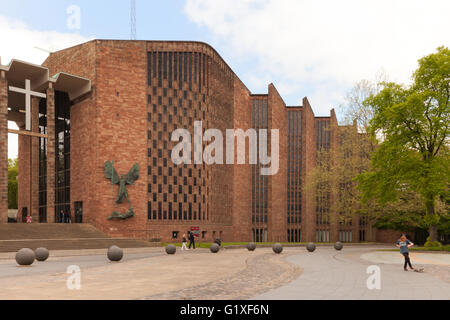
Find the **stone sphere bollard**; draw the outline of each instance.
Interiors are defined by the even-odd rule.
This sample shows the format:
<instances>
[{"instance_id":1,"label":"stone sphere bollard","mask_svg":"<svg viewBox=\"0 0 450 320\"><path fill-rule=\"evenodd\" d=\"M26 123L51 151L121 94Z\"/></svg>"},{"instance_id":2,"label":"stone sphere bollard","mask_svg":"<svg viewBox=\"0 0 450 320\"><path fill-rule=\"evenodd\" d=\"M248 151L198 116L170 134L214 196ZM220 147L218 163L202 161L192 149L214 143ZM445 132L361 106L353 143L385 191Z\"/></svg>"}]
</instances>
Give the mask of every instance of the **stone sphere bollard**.
<instances>
[{"instance_id":1,"label":"stone sphere bollard","mask_svg":"<svg viewBox=\"0 0 450 320\"><path fill-rule=\"evenodd\" d=\"M25 248L18 251L15 258L17 263L21 266L29 266L33 264L35 260L35 254L33 250L26 248Z\"/></svg>"},{"instance_id":2,"label":"stone sphere bollard","mask_svg":"<svg viewBox=\"0 0 450 320\"><path fill-rule=\"evenodd\" d=\"M113 245L115 246L112 246L108 249L107 256L110 261L117 262L121 261L123 257L123 250L117 246Z\"/></svg>"},{"instance_id":3,"label":"stone sphere bollard","mask_svg":"<svg viewBox=\"0 0 450 320\"><path fill-rule=\"evenodd\" d=\"M166 250L166 253L170 255L174 255L176 253L176 249L177 250L175 245L168 245L165 250Z\"/></svg>"},{"instance_id":4,"label":"stone sphere bollard","mask_svg":"<svg viewBox=\"0 0 450 320\"><path fill-rule=\"evenodd\" d=\"M316 250L316 246L315 244L311 242L311 243L308 244L306 248L307 248L308 251L312 253L313 252Z\"/></svg>"},{"instance_id":5,"label":"stone sphere bollard","mask_svg":"<svg viewBox=\"0 0 450 320\"><path fill-rule=\"evenodd\" d=\"M213 243L212 245L211 243L210 251L213 253L218 253L220 249L220 247L217 243Z\"/></svg>"},{"instance_id":6,"label":"stone sphere bollard","mask_svg":"<svg viewBox=\"0 0 450 320\"><path fill-rule=\"evenodd\" d=\"M256 249L256 247L255 243L252 242L247 245L247 249L250 251L255 251Z\"/></svg>"},{"instance_id":7,"label":"stone sphere bollard","mask_svg":"<svg viewBox=\"0 0 450 320\"><path fill-rule=\"evenodd\" d=\"M336 242L334 246L334 247L337 251L341 251L343 248L343 244L340 242Z\"/></svg>"},{"instance_id":8,"label":"stone sphere bollard","mask_svg":"<svg viewBox=\"0 0 450 320\"><path fill-rule=\"evenodd\" d=\"M281 244L279 243L275 244L273 247L273 251L277 254L281 254L283 250L283 248Z\"/></svg>"},{"instance_id":9,"label":"stone sphere bollard","mask_svg":"<svg viewBox=\"0 0 450 320\"><path fill-rule=\"evenodd\" d=\"M37 261L42 262L46 261L49 257L49 250L46 248L39 248L35 250L35 256Z\"/></svg>"}]
</instances>

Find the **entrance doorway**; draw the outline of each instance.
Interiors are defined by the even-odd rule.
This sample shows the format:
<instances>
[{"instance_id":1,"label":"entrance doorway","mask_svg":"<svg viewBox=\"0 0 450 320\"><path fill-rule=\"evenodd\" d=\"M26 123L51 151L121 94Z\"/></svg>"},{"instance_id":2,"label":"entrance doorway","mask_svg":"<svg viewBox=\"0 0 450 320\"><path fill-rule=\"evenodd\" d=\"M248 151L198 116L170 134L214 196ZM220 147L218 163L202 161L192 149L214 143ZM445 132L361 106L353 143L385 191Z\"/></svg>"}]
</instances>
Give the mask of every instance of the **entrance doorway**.
<instances>
[{"instance_id":1,"label":"entrance doorway","mask_svg":"<svg viewBox=\"0 0 450 320\"><path fill-rule=\"evenodd\" d=\"M83 221L83 202L75 202L74 204L75 214L75 218L74 222L77 223L82 223Z\"/></svg>"},{"instance_id":2,"label":"entrance doorway","mask_svg":"<svg viewBox=\"0 0 450 320\"><path fill-rule=\"evenodd\" d=\"M22 223L26 223L27 221L28 212L28 208L27 207L23 207L25 208L22 208Z\"/></svg>"}]
</instances>

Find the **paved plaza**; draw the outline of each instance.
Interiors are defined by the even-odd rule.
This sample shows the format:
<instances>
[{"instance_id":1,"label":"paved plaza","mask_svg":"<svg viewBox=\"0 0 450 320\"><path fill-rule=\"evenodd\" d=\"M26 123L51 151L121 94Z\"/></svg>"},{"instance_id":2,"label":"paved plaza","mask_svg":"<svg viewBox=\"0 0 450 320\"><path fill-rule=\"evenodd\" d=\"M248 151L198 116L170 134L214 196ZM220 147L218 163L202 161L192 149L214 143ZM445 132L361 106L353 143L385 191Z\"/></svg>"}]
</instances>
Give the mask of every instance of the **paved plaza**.
<instances>
[{"instance_id":1,"label":"paved plaza","mask_svg":"<svg viewBox=\"0 0 450 320\"><path fill-rule=\"evenodd\" d=\"M288 257L287 261L304 268L302 276L285 286L254 297L254 299L312 300L358 300L362 299L369 300L378 299L389 300L431 299L444 300L450 299L450 254L422 253L411 253L412 266L425 268L425 273L407 272L403 271L403 257L397 252L382 252L366 248L346 248L340 253L331 248L320 248L313 253L302 252ZM367 267L377 265L381 271L381 290L368 290L367 285L367 279L371 276L367 272Z\"/></svg>"},{"instance_id":2,"label":"paved plaza","mask_svg":"<svg viewBox=\"0 0 450 320\"><path fill-rule=\"evenodd\" d=\"M425 273L405 272L402 265L402 257L396 252L381 252L375 247L345 247L340 253L329 247L318 247L315 253L309 253L303 248L286 248L281 255L274 254L270 248L258 248L254 253L243 249L224 249L215 255L204 249L179 252L173 256L166 255L163 248L126 249L123 261L116 263L108 262L105 250L61 251L53 252L49 260L43 263L36 262L30 267L18 267L14 260L14 254L0 254L0 299L54 299L73 300L84 299L95 300L99 299L198 300L221 299L256 300L361 299L450 299L450 255L435 253L412 253L411 258L414 265L425 268ZM366 284L368 277L367 268L372 265L379 266L381 273L381 290L369 290ZM71 290L67 289L67 268L74 265L80 268L81 290Z\"/></svg>"}]
</instances>

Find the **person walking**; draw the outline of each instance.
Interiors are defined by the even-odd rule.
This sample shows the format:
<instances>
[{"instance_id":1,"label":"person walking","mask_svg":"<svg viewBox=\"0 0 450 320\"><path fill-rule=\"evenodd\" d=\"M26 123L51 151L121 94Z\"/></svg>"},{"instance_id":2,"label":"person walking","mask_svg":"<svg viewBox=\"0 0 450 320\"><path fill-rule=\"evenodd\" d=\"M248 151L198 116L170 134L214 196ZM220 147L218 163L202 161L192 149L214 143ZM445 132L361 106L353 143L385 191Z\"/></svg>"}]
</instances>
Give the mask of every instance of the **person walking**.
<instances>
[{"instance_id":1,"label":"person walking","mask_svg":"<svg viewBox=\"0 0 450 320\"><path fill-rule=\"evenodd\" d=\"M187 243L187 241L186 234L183 234L182 241L182 246L181 250L183 251L185 250L189 250L186 245Z\"/></svg>"},{"instance_id":2,"label":"person walking","mask_svg":"<svg viewBox=\"0 0 450 320\"><path fill-rule=\"evenodd\" d=\"M414 243L407 239L406 235L402 235L400 239L397 242L397 247L400 248L400 252L404 257L405 260L404 265L404 271L408 271L407 266L409 266L411 270L415 270L412 266L411 261L409 257L409 248L415 245L414 244Z\"/></svg>"},{"instance_id":3,"label":"person walking","mask_svg":"<svg viewBox=\"0 0 450 320\"><path fill-rule=\"evenodd\" d=\"M195 250L195 238L193 233L191 231L189 234L189 242L190 240L189 246L189 248L190 250L192 245L194 250Z\"/></svg>"},{"instance_id":4,"label":"person walking","mask_svg":"<svg viewBox=\"0 0 450 320\"><path fill-rule=\"evenodd\" d=\"M63 210L61 210L60 213L60 220L61 218L60 222L62 223L65 223L65 214Z\"/></svg>"}]
</instances>

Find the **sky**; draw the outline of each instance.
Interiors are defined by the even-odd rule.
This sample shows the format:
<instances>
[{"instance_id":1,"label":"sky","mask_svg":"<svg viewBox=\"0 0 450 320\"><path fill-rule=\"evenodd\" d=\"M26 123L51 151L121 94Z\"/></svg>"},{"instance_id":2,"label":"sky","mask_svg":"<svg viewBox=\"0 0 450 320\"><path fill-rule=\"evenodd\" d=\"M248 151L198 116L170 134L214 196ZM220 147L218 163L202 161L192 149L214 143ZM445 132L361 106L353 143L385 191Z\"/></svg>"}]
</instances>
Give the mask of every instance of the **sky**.
<instances>
[{"instance_id":1,"label":"sky","mask_svg":"<svg viewBox=\"0 0 450 320\"><path fill-rule=\"evenodd\" d=\"M444 0L229 0L137 0L137 40L191 40L207 42L212 45L253 93L267 93L268 84L274 83L288 106L300 105L303 97L307 96L317 116L329 115L330 109L335 108L338 114L346 93L360 80L373 79L382 71L389 80L407 84L413 71L417 68L418 59L435 51L437 47L450 44L450 1ZM47 56L46 51L55 51L93 39L130 39L130 0L39 0L0 0L0 55L2 64L7 64L13 58L41 64ZM17 136L9 135L9 158L17 157Z\"/></svg>"}]
</instances>

